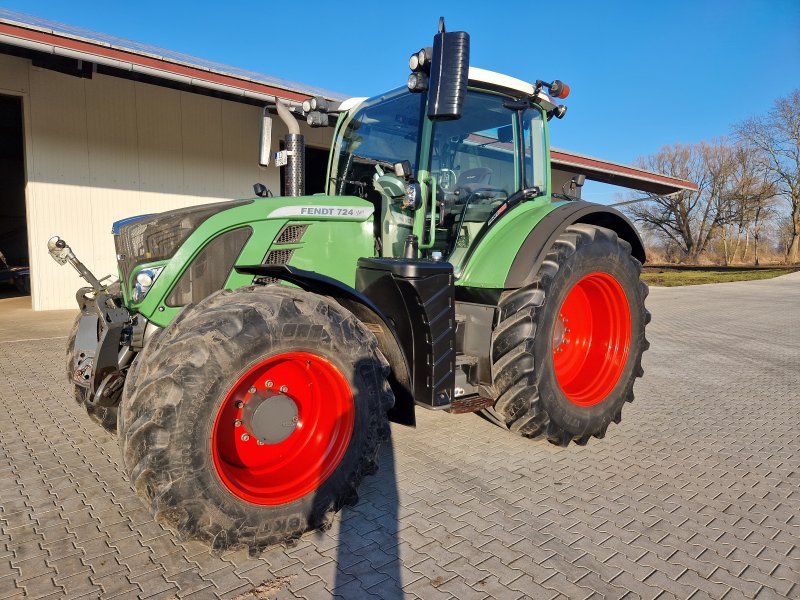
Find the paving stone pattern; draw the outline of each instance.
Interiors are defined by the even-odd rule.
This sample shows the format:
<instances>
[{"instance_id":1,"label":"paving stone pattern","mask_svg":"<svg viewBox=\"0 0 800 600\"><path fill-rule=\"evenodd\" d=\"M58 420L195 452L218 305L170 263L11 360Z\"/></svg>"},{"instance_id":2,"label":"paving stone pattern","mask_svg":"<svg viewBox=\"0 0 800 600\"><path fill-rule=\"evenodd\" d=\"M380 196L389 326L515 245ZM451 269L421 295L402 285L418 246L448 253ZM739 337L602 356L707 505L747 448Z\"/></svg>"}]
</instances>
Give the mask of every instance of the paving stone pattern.
<instances>
[{"instance_id":1,"label":"paving stone pattern","mask_svg":"<svg viewBox=\"0 0 800 600\"><path fill-rule=\"evenodd\" d=\"M275 548L254 559L241 551L214 556L196 542L181 543L151 518L131 489L119 465L116 439L93 424L70 397L62 366L64 339L0 343L0 597L227 598L415 598L428 599L607 598L683 599L800 598L800 278L799 274L768 281L653 290L648 303L654 317L648 333L653 345L645 360L646 377L636 385L637 400L626 408L622 425L611 427L605 439L565 449L517 438L472 415L455 416L419 410L417 430L394 426L392 443L383 450L381 470L363 484L359 505L344 510L330 531L306 534L295 546Z\"/></svg>"}]
</instances>

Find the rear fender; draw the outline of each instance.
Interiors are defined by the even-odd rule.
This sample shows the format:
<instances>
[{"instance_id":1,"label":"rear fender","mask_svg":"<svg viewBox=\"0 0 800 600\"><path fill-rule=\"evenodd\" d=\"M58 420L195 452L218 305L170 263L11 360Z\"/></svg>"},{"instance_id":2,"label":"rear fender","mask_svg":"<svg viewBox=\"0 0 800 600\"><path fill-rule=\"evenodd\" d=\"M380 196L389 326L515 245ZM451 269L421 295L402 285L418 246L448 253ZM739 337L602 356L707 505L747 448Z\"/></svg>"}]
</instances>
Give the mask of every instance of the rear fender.
<instances>
[{"instance_id":1,"label":"rear fender","mask_svg":"<svg viewBox=\"0 0 800 600\"><path fill-rule=\"evenodd\" d=\"M504 289L516 289L532 283L547 253L557 238L568 226L579 223L601 226L615 231L619 237L628 242L632 247L631 255L643 264L647 261L643 243L633 224L625 215L610 207L582 201L574 201L557 207L541 219L531 231L520 247L507 274Z\"/></svg>"}]
</instances>

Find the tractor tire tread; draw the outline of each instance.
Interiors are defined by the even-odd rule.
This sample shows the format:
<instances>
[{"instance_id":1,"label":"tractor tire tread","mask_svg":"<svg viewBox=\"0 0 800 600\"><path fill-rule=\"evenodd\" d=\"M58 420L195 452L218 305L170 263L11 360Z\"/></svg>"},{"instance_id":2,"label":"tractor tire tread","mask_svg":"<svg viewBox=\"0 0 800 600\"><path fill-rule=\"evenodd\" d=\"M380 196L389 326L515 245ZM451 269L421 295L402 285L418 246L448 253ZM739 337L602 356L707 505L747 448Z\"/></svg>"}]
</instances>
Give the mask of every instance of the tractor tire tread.
<instances>
[{"instance_id":1,"label":"tractor tire tread","mask_svg":"<svg viewBox=\"0 0 800 600\"><path fill-rule=\"evenodd\" d=\"M388 383L389 365L378 350L375 338L349 311L323 297L283 286L269 285L218 291L197 304L186 307L175 321L157 334L132 368L130 387L126 385L122 403L121 451L130 480L139 496L150 508L156 520L176 530L181 540L196 539L209 544L214 552L245 547L253 556L272 545L297 538L308 529L330 527L335 512L357 501L357 489L363 477L376 471L379 446L390 434L386 413L395 401ZM186 380L192 370L200 367L218 377L240 371L243 366L229 361L237 334L278 335L268 327L288 305L303 314L313 323L337 324L354 357L374 357L368 365L372 372L362 375L378 383L380 400L369 404L369 425L363 432L362 448L357 467L349 472L344 492L333 497L315 499L310 513L289 514L281 521L263 522L253 518L244 508L237 514L230 514L200 497L196 490L180 478L174 478L171 466L180 461L180 439L176 439L176 421L184 409Z\"/></svg>"},{"instance_id":2,"label":"tractor tire tread","mask_svg":"<svg viewBox=\"0 0 800 600\"><path fill-rule=\"evenodd\" d=\"M583 224L570 225L558 238L549 251L532 283L522 288L505 292L499 303L499 323L492 335L492 360L493 384L499 394L491 414L486 415L490 420L503 422L510 431L529 438L545 438L556 445L565 446L572 442L584 446L591 437L601 438L605 436L608 424L602 422L594 432L570 433L550 417L539 396L541 368L534 363L533 345L537 335L543 334L542 319L545 312L548 292L562 265L585 244L602 243L618 248L618 255L626 257L636 269L637 276L641 273L641 264L631 254L631 245L611 230L602 227ZM634 400L633 384L635 380L643 375L642 354L650 345L644 336L635 356L632 374L624 390L624 404ZM649 290L646 284L639 279L638 290L643 311L642 320L645 325L650 322L651 315L643 306ZM621 419L621 407L612 414L612 422L619 423Z\"/></svg>"}]
</instances>

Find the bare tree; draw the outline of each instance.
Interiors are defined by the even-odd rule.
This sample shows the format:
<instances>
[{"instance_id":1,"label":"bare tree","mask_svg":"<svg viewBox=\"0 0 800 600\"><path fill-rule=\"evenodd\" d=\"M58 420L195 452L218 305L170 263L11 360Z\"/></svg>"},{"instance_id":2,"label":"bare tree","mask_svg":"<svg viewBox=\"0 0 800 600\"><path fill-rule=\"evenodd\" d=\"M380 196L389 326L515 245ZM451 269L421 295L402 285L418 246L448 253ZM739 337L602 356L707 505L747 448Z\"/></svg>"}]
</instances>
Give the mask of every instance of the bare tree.
<instances>
[{"instance_id":1,"label":"bare tree","mask_svg":"<svg viewBox=\"0 0 800 600\"><path fill-rule=\"evenodd\" d=\"M734 128L737 137L757 152L760 159L779 195L788 203L791 223L791 236L786 254L787 262L800 262L800 89L796 89L786 97L777 99L772 109L766 114L753 117L741 123Z\"/></svg>"},{"instance_id":2,"label":"bare tree","mask_svg":"<svg viewBox=\"0 0 800 600\"><path fill-rule=\"evenodd\" d=\"M727 205L730 212L727 226L723 227L721 231L726 265L735 260L743 234L746 238L741 262L746 261L750 238L753 239L755 264L759 265L758 246L766 225L774 215L774 201L776 194L776 188L756 149L745 146L740 143L732 148L732 167L726 187L729 198ZM730 229L735 232L735 246L729 234Z\"/></svg>"},{"instance_id":3,"label":"bare tree","mask_svg":"<svg viewBox=\"0 0 800 600\"><path fill-rule=\"evenodd\" d=\"M665 146L657 154L639 159L638 163L642 168L697 183L698 191L683 191L667 196L651 195L647 201L630 205L627 209L633 218L649 229L658 232L679 246L689 262L695 262L721 227L732 220L730 182L735 165L732 148L723 140L710 143L702 142L698 144Z\"/></svg>"}]
</instances>

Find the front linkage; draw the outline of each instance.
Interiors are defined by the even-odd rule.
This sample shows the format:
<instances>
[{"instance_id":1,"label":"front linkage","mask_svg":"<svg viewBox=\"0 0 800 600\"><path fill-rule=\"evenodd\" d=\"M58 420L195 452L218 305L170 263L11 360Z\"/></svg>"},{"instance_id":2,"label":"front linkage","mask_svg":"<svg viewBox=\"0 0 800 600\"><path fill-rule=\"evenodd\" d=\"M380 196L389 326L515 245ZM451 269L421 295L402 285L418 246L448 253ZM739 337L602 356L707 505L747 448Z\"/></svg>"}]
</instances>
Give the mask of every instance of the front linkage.
<instances>
[{"instance_id":1,"label":"front linkage","mask_svg":"<svg viewBox=\"0 0 800 600\"><path fill-rule=\"evenodd\" d=\"M78 401L84 403L90 414L101 414L104 426L113 430L116 420L106 413L115 413L125 381L125 375L136 353L143 345L147 322L139 315L133 316L124 305L118 283L103 284L106 278L99 281L76 256L64 240L57 236L48 240L48 252L61 265L69 263L90 286L81 288L75 294L81 312L76 320L70 337L75 341L68 346L67 367L68 376L75 387L75 396Z\"/></svg>"}]
</instances>

